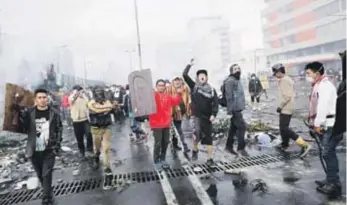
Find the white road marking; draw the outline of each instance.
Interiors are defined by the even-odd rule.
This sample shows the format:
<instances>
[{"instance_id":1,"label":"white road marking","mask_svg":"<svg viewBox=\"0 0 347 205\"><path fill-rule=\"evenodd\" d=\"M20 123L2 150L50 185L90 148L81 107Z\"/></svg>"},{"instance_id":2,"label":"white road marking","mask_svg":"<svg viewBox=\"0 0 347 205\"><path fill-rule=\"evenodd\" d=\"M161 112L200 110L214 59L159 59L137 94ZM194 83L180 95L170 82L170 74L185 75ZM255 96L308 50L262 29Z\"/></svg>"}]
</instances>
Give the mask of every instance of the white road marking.
<instances>
[{"instance_id":1,"label":"white road marking","mask_svg":"<svg viewBox=\"0 0 347 205\"><path fill-rule=\"evenodd\" d=\"M162 170L156 170L157 173L160 180L159 180L162 187L163 191L166 201L167 205L179 205L176 197L173 191L170 183L167 176L166 172ZM150 130L147 121L146 124L144 123L141 124L142 129L146 130L147 133L149 133L149 136L152 136L152 132ZM153 159L153 152L150 151L150 155Z\"/></svg>"},{"instance_id":2,"label":"white road marking","mask_svg":"<svg viewBox=\"0 0 347 205\"><path fill-rule=\"evenodd\" d=\"M160 179L160 182L163 190L164 196L165 196L167 205L178 205L178 202L170 184L170 182L169 182L165 171L159 170L157 170L157 173Z\"/></svg>"},{"instance_id":3,"label":"white road marking","mask_svg":"<svg viewBox=\"0 0 347 205\"><path fill-rule=\"evenodd\" d=\"M188 175L188 178L191 184L195 191L197 196L199 199L201 203L201 205L214 205L212 201L207 193L200 180L194 172L190 167L190 163L189 162L185 157L183 153L183 151L182 151L178 154L177 155L179 160L182 167L189 173L193 173ZM179 142L182 144L177 130L174 126L175 133Z\"/></svg>"}]
</instances>

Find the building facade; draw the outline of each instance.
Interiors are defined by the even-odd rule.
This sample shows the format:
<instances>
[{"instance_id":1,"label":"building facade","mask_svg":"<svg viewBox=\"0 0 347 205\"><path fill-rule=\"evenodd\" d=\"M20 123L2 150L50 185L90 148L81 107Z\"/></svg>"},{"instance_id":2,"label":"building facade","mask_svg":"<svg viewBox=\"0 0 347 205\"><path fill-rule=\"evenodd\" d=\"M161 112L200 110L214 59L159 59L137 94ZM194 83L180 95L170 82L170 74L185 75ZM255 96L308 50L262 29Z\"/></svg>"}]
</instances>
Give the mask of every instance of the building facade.
<instances>
[{"instance_id":1,"label":"building facade","mask_svg":"<svg viewBox=\"0 0 347 205\"><path fill-rule=\"evenodd\" d=\"M287 71L292 75L303 75L303 69L306 63L313 61L322 61L327 69L335 69L337 70L341 68L338 52L346 49L346 0L264 0L268 7L262 12L265 54L267 57L267 64L269 67L273 64L281 62L286 65Z\"/></svg>"}]
</instances>

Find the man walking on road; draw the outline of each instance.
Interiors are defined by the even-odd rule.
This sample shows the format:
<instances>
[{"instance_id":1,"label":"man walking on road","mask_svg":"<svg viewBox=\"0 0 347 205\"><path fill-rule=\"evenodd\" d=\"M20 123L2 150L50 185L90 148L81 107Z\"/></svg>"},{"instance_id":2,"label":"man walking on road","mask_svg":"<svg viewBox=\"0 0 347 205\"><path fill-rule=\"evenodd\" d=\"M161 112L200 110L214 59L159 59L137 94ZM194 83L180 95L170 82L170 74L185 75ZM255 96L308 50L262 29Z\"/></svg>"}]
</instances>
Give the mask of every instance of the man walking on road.
<instances>
[{"instance_id":1,"label":"man walking on road","mask_svg":"<svg viewBox=\"0 0 347 205\"><path fill-rule=\"evenodd\" d=\"M212 127L212 122L214 121L218 111L219 102L217 94L215 90L208 82L208 74L206 70L198 70L196 74L196 79L195 83L189 76L189 71L192 66L194 62L193 58L190 63L186 67L183 72L183 77L185 81L188 85L191 91L192 105L192 115L194 116L195 132L195 137L193 151L192 156L192 160L198 160L198 143L201 141L202 144L207 145L207 150L208 154L207 165L210 166L214 166L213 155L213 150Z\"/></svg>"},{"instance_id":2,"label":"man walking on road","mask_svg":"<svg viewBox=\"0 0 347 205\"><path fill-rule=\"evenodd\" d=\"M225 97L227 104L227 113L230 118L231 116L230 125L226 146L226 150L235 155L241 154L243 156L249 156L245 149L246 144L245 141L246 124L243 118L242 112L245 108L245 99L244 90L241 82L240 81L241 73L241 69L239 65L233 64L230 68L230 74L224 82L222 88L222 92L225 92ZM237 137L238 143L237 152L235 152L233 147L235 134Z\"/></svg>"},{"instance_id":3,"label":"man walking on road","mask_svg":"<svg viewBox=\"0 0 347 205\"><path fill-rule=\"evenodd\" d=\"M93 95L95 99L89 101L88 105L90 118L91 130L93 136L94 150L94 168L99 168L99 158L101 150L102 145L104 173L108 174L112 173L110 165L110 160L109 156L111 136L111 130L109 127L112 123L111 114L113 107L112 103L108 100L107 100L104 89L100 87L95 88Z\"/></svg>"},{"instance_id":4,"label":"man walking on road","mask_svg":"<svg viewBox=\"0 0 347 205\"><path fill-rule=\"evenodd\" d=\"M262 85L258 77L254 74L252 74L249 83L249 91L251 98L251 105L253 110L257 110L258 109L260 110L259 104L260 102L260 97L262 90L263 90ZM256 104L255 106L255 102L256 100Z\"/></svg>"},{"instance_id":5,"label":"man walking on road","mask_svg":"<svg viewBox=\"0 0 347 205\"><path fill-rule=\"evenodd\" d=\"M336 147L343 138L343 133L333 133L333 129L335 122L337 95L335 87L325 74L325 70L323 64L319 62L313 62L306 65L305 69L306 71L306 79L312 86L312 90L309 103L309 122L314 128L315 133L320 136L322 136L323 156L327 169L326 180L322 182L316 182L318 191L328 195L336 197L341 195L341 184L339 176L339 166L336 154ZM347 104L343 104L344 108Z\"/></svg>"},{"instance_id":6,"label":"man walking on road","mask_svg":"<svg viewBox=\"0 0 347 205\"><path fill-rule=\"evenodd\" d=\"M88 99L82 87L78 85L77 85L73 87L73 91L71 95L69 96L69 100L71 116L73 123L74 131L78 146L80 153L81 160L85 158L85 151L92 153L93 151L93 141L89 122L88 121L88 110L87 106L88 102ZM84 136L86 136L87 140L87 145L85 149L84 140Z\"/></svg>"},{"instance_id":7,"label":"man walking on road","mask_svg":"<svg viewBox=\"0 0 347 205\"><path fill-rule=\"evenodd\" d=\"M277 64L272 67L273 75L278 79L279 86L278 84L279 89L278 96L279 104L276 111L279 113L279 121L280 133L282 138L282 142L277 148L285 152L289 145L289 139L294 140L302 149L301 153L301 157L305 157L310 149L310 145L299 136L292 130L289 127L291 119L293 113L295 96L294 86L294 82L289 76L285 75L285 67L281 64Z\"/></svg>"},{"instance_id":8,"label":"man walking on road","mask_svg":"<svg viewBox=\"0 0 347 205\"><path fill-rule=\"evenodd\" d=\"M35 171L43 189L42 205L53 205L52 174L53 176L53 169L55 162L55 157L59 152L61 145L63 128L60 113L56 110L48 106L48 91L43 89L39 89L35 91L35 107L29 109L26 113L24 125L28 131L28 138L26 150L27 155L31 160Z\"/></svg>"},{"instance_id":9,"label":"man walking on road","mask_svg":"<svg viewBox=\"0 0 347 205\"><path fill-rule=\"evenodd\" d=\"M173 106L177 106L181 101L180 90L178 90L176 96L171 96L164 92L166 91L165 81L161 79L156 82L155 100L157 112L149 116L149 121L150 127L153 133L154 139L154 151L153 155L155 164L158 169L162 167L165 169L169 167L165 160L166 160L166 153L170 140L170 127L172 123L172 110Z\"/></svg>"}]
</instances>

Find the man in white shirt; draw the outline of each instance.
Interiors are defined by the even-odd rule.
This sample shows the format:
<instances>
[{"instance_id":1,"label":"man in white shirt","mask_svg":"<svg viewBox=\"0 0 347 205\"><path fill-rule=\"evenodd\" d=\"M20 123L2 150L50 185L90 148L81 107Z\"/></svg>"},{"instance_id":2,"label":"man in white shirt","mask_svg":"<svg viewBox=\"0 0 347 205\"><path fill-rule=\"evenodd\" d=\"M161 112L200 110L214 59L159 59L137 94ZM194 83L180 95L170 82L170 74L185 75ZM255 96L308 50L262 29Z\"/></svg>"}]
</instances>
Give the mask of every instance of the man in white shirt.
<instances>
[{"instance_id":1,"label":"man in white shirt","mask_svg":"<svg viewBox=\"0 0 347 205\"><path fill-rule=\"evenodd\" d=\"M341 185L338 173L339 169L338 160L336 154L336 147L340 141L336 138L332 136L332 131L335 121L336 107L337 93L335 87L324 74L324 67L322 63L318 62L313 62L306 65L305 69L306 71L306 79L312 86L312 91L310 96L309 109L309 121L311 125L313 125L315 133L322 136L323 158L327 167L327 175L325 180L321 181L316 181L318 191L330 195L341 195Z\"/></svg>"}]
</instances>

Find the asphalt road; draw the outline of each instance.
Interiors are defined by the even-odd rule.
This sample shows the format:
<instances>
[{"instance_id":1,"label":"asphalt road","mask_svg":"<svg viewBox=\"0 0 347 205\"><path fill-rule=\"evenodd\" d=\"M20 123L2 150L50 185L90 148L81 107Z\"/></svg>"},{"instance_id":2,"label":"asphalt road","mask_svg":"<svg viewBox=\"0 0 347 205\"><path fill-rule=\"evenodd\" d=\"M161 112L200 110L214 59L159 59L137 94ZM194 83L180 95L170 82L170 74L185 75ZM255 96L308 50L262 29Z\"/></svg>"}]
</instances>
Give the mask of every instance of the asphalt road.
<instances>
[{"instance_id":1,"label":"asphalt road","mask_svg":"<svg viewBox=\"0 0 347 205\"><path fill-rule=\"evenodd\" d=\"M153 143L152 138L146 143L138 144L130 142L129 137L130 130L127 121L122 125L115 124L112 129L113 133L111 154L112 168L115 175L121 176L141 171L144 175L157 174L158 179L150 179L143 183L134 182L124 183L113 190L103 191L99 185L94 189L87 189L76 194L62 194L56 197L57 204L114 205L142 204L147 205L169 205L173 204L184 205L203 205L207 204L230 205L302 205L345 204L346 198L346 169L346 159L345 152L339 154L341 177L344 195L338 202L329 202L324 195L319 194L315 190L314 180L324 178L324 174L317 156L312 155L305 160L294 159L290 160L276 160L272 163L267 162L278 158L278 154L272 147L262 148L255 146L248 146L248 150L251 156L260 156L257 166L249 165L254 162L243 163L236 170L243 172L242 182L248 182L240 187L234 187L235 176L226 175L223 171L214 171L204 173L194 170L188 174L172 177L172 173L157 172L154 168L152 157ZM90 169L90 164L87 162L75 163L69 167L58 168L54 173L54 184L58 186L69 182L84 181L90 178L102 179L102 172ZM270 123L274 127L278 126L278 117L276 113L276 87L268 90L269 99L262 98L260 111L252 111L248 107L244 114L246 121L259 120ZM307 101L309 93L309 86L304 82L298 82L297 87L297 97L296 110L292 122L292 127L304 137L308 137L307 130L301 121L307 113ZM203 164L206 160L206 148L201 147L199 160L195 162L188 160L179 152L176 157L169 148L167 158L172 170L177 169L177 173L182 169L192 169L195 164ZM230 155L224 151L225 138L215 141L215 159L218 163L225 162L239 162L237 158ZM78 150L71 130L65 130L65 144L74 150ZM262 180L264 190L252 190L257 178ZM288 183L283 180L289 176L296 178L295 182ZM39 204L39 200L31 200L19 204ZM192 140L187 138L188 144L192 147ZM296 146L292 143L291 150L297 150ZM221 112L219 118L225 117L225 113ZM78 175L73 174L76 170L80 170ZM345 150L345 145L340 148Z\"/></svg>"}]
</instances>

